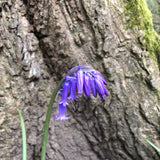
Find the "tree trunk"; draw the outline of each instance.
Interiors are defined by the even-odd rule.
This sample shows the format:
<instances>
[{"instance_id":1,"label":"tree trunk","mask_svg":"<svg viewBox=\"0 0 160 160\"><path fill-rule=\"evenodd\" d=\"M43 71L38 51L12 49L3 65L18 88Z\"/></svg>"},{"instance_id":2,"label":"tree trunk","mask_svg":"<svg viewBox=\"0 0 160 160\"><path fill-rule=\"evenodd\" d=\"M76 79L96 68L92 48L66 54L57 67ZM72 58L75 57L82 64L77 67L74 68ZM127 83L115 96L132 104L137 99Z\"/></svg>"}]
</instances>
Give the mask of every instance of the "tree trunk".
<instances>
[{"instance_id":1,"label":"tree trunk","mask_svg":"<svg viewBox=\"0 0 160 160\"><path fill-rule=\"evenodd\" d=\"M92 97L88 99L82 96L75 105L75 111L70 104L67 114L71 116L70 120L62 122L56 121L52 118L50 124L47 148L47 160L104 160L108 158L110 160L160 160L160 155L149 144L145 142L145 137L160 147L160 104L159 100L160 82L160 78L158 64L160 50L159 45L160 40L158 35L153 30L150 14L146 6L145 1L133 0L128 1L116 0L18 0L0 0L0 60L0 159L5 160L22 160L22 141L20 121L17 108L21 110L24 117L27 132L28 152L28 160L39 160L40 158L43 128L48 104L52 93L54 89L62 77L73 67L79 65L90 64L96 69L103 74L108 83L109 97L104 101ZM55 117L58 112L58 103L54 103L51 117Z\"/></svg>"}]
</instances>

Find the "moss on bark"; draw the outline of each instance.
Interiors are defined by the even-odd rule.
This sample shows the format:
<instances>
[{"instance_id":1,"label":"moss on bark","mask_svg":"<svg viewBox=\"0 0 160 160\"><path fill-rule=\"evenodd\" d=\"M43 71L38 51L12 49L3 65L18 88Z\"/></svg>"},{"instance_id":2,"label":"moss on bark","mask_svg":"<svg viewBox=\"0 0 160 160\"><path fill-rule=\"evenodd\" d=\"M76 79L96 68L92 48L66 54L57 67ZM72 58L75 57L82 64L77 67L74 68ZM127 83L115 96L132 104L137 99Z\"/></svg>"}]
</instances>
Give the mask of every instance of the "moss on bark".
<instances>
[{"instance_id":1,"label":"moss on bark","mask_svg":"<svg viewBox=\"0 0 160 160\"><path fill-rule=\"evenodd\" d=\"M138 31L142 31L144 32L143 38L141 42L141 47L149 51L153 59L156 60L160 69L160 62L159 64L160 56L160 37L154 29L153 27L152 16L151 12L149 10L145 0L122 0L123 5L124 3L125 9L125 16L128 16L129 18L127 22L129 22L129 28L131 28L138 27ZM139 32L139 35L141 36L143 35Z\"/></svg>"}]
</instances>

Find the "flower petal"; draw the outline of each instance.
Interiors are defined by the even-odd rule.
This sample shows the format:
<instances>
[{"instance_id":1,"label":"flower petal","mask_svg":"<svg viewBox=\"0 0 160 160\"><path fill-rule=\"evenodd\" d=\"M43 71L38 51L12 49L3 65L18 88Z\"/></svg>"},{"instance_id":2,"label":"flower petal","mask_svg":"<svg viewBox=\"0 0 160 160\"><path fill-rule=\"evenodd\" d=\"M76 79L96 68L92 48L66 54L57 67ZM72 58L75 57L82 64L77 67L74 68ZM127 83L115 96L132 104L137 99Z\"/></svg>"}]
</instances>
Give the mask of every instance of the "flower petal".
<instances>
[{"instance_id":1,"label":"flower petal","mask_svg":"<svg viewBox=\"0 0 160 160\"><path fill-rule=\"evenodd\" d=\"M83 92L83 82L84 84L83 79L83 70L81 69L79 69L77 73L77 84L78 94L82 94Z\"/></svg>"},{"instance_id":2,"label":"flower petal","mask_svg":"<svg viewBox=\"0 0 160 160\"><path fill-rule=\"evenodd\" d=\"M101 82L101 83L104 90L105 95L108 96L109 96L109 94L107 88L106 89L105 85L108 85L106 81L105 81L103 77L100 73L95 77L98 79L103 82ZM105 82L106 82L106 83L105 84Z\"/></svg>"},{"instance_id":3,"label":"flower petal","mask_svg":"<svg viewBox=\"0 0 160 160\"><path fill-rule=\"evenodd\" d=\"M97 71L93 71L91 72L95 75L94 76L102 80L105 85L108 85L108 83L107 83L102 75L102 74Z\"/></svg>"},{"instance_id":4,"label":"flower petal","mask_svg":"<svg viewBox=\"0 0 160 160\"><path fill-rule=\"evenodd\" d=\"M90 79L88 74L86 73L84 73L84 92L87 97L90 98Z\"/></svg>"},{"instance_id":5,"label":"flower petal","mask_svg":"<svg viewBox=\"0 0 160 160\"><path fill-rule=\"evenodd\" d=\"M59 104L59 116L56 115L56 119L55 117L54 120L61 120L62 121L70 119L70 115L69 117L66 117L66 114L67 106L62 104Z\"/></svg>"},{"instance_id":6,"label":"flower petal","mask_svg":"<svg viewBox=\"0 0 160 160\"><path fill-rule=\"evenodd\" d=\"M95 82L94 78L91 76L90 79L90 83L92 91L94 97L97 97L97 94Z\"/></svg>"},{"instance_id":7,"label":"flower petal","mask_svg":"<svg viewBox=\"0 0 160 160\"><path fill-rule=\"evenodd\" d=\"M76 79L74 79L70 80L71 87L70 90L70 96L67 98L72 101L73 100L77 100L78 98L76 94L77 84L77 83Z\"/></svg>"},{"instance_id":8,"label":"flower petal","mask_svg":"<svg viewBox=\"0 0 160 160\"><path fill-rule=\"evenodd\" d=\"M63 104L65 106L68 104L67 99L70 87L70 85L68 81L66 81L63 85L63 89L62 98L59 102L59 104Z\"/></svg>"},{"instance_id":9,"label":"flower petal","mask_svg":"<svg viewBox=\"0 0 160 160\"><path fill-rule=\"evenodd\" d=\"M105 92L102 80L97 78L95 78L96 88L97 91L102 99L105 100L105 96L104 98Z\"/></svg>"}]
</instances>

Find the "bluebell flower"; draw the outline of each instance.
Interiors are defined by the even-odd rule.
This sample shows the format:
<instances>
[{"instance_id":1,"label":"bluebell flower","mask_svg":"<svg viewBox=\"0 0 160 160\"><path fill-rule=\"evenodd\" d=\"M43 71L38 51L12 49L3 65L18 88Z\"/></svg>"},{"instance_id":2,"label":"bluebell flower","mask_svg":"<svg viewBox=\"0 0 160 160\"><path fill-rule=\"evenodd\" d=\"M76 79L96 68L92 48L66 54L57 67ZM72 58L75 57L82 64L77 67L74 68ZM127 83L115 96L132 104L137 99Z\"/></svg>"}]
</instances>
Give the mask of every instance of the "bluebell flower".
<instances>
[{"instance_id":1,"label":"bluebell flower","mask_svg":"<svg viewBox=\"0 0 160 160\"><path fill-rule=\"evenodd\" d=\"M104 97L105 93L103 83L101 79L95 78L96 89L102 99L104 100L106 98Z\"/></svg>"},{"instance_id":2,"label":"bluebell flower","mask_svg":"<svg viewBox=\"0 0 160 160\"><path fill-rule=\"evenodd\" d=\"M104 101L105 99L105 95L107 96L109 95L106 85L108 85L103 76L97 71L90 66L86 65L82 66L77 66L71 69L65 77L65 82L63 85L63 90L62 88L60 92L58 92L62 97L62 98L59 102L59 116L56 117L55 120L66 120L70 118L71 117L66 117L66 111L68 103L69 102L71 102L73 105L73 101L76 100L77 102L78 96L76 95L81 95L84 93L89 99L92 91L93 96L96 97L97 97L97 92Z\"/></svg>"},{"instance_id":3,"label":"bluebell flower","mask_svg":"<svg viewBox=\"0 0 160 160\"><path fill-rule=\"evenodd\" d=\"M70 115L69 117L66 117L66 112L67 108L66 104L65 107L63 104L59 104L59 116L56 115L56 119L55 117L54 120L61 120L62 121L70 119Z\"/></svg>"},{"instance_id":4,"label":"bluebell flower","mask_svg":"<svg viewBox=\"0 0 160 160\"><path fill-rule=\"evenodd\" d=\"M94 72L94 75L98 78L102 80L105 85L109 85L108 84L105 80L103 76L98 72ZM92 71L92 73L93 73L93 72Z\"/></svg>"},{"instance_id":5,"label":"bluebell flower","mask_svg":"<svg viewBox=\"0 0 160 160\"><path fill-rule=\"evenodd\" d=\"M92 92L94 97L97 97L97 92L95 82L95 77L94 79L91 75L90 79L90 83Z\"/></svg>"},{"instance_id":6,"label":"bluebell flower","mask_svg":"<svg viewBox=\"0 0 160 160\"><path fill-rule=\"evenodd\" d=\"M84 73L84 92L87 97L90 98L90 78L88 74L86 73Z\"/></svg>"},{"instance_id":7,"label":"bluebell flower","mask_svg":"<svg viewBox=\"0 0 160 160\"><path fill-rule=\"evenodd\" d=\"M59 102L59 104L63 104L65 106L68 104L67 99L69 91L70 85L68 81L66 81L63 85L63 89L62 98Z\"/></svg>"},{"instance_id":8,"label":"bluebell flower","mask_svg":"<svg viewBox=\"0 0 160 160\"><path fill-rule=\"evenodd\" d=\"M76 78L74 77L70 77L72 78L68 78L66 79L70 79L70 94L68 98L68 99L72 101L75 100L77 101L78 98L76 94L77 84Z\"/></svg>"},{"instance_id":9,"label":"bluebell flower","mask_svg":"<svg viewBox=\"0 0 160 160\"><path fill-rule=\"evenodd\" d=\"M83 70L81 69L79 69L77 73L77 84L78 94L82 94L83 92L83 82L84 84L83 80L84 82L83 77Z\"/></svg>"}]
</instances>

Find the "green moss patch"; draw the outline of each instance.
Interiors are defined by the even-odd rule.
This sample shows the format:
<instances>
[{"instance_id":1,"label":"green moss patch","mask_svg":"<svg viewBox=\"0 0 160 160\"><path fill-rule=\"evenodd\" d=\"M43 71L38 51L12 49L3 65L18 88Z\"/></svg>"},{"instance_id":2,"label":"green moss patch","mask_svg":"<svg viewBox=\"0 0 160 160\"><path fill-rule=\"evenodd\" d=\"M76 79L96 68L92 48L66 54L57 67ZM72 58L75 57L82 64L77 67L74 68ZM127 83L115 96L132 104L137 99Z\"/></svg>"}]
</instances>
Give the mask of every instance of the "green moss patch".
<instances>
[{"instance_id":1,"label":"green moss patch","mask_svg":"<svg viewBox=\"0 0 160 160\"><path fill-rule=\"evenodd\" d=\"M143 41L142 39L141 46L142 48L148 50L154 60L156 60L160 69L160 37L154 29L153 27L152 16L151 12L149 10L145 0L124 0L122 1L125 6L125 16L128 16L129 18L127 22L127 25L129 25L129 28L134 28L135 26L138 27L139 32L140 30L144 32Z\"/></svg>"}]
</instances>

